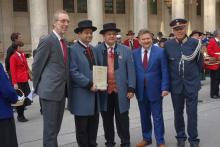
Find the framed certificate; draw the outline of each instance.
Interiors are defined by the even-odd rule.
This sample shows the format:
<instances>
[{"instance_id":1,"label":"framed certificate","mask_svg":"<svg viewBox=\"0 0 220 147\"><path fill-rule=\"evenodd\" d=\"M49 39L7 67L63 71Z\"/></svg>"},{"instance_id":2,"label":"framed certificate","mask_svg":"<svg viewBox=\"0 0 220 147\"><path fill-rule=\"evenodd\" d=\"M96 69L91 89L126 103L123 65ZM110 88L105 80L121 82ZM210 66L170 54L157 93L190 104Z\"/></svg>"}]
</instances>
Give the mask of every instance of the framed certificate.
<instances>
[{"instance_id":1,"label":"framed certificate","mask_svg":"<svg viewBox=\"0 0 220 147\"><path fill-rule=\"evenodd\" d=\"M94 65L93 68L93 82L97 87L98 90L107 90L107 66L98 66Z\"/></svg>"}]
</instances>

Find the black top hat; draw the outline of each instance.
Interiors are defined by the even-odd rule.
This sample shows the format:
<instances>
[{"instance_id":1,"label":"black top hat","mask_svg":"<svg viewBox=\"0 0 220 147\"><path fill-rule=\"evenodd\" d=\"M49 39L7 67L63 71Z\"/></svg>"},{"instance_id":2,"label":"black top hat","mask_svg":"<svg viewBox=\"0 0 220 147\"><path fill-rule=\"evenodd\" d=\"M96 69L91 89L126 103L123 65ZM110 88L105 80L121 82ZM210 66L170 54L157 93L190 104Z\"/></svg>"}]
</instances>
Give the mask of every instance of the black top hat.
<instances>
[{"instance_id":1,"label":"black top hat","mask_svg":"<svg viewBox=\"0 0 220 147\"><path fill-rule=\"evenodd\" d=\"M100 31L100 34L103 34L108 31L114 31L118 33L119 31L120 33L120 29L116 28L116 24L114 23L107 23L103 25L103 30Z\"/></svg>"},{"instance_id":2,"label":"black top hat","mask_svg":"<svg viewBox=\"0 0 220 147\"><path fill-rule=\"evenodd\" d=\"M91 29L93 32L97 30L97 28L93 26L92 25L92 21L90 20L83 20L78 23L78 27L73 31L76 33L78 33L83 31L83 29Z\"/></svg>"},{"instance_id":3,"label":"black top hat","mask_svg":"<svg viewBox=\"0 0 220 147\"><path fill-rule=\"evenodd\" d=\"M174 28L179 27L183 27L187 25L187 20L182 18L177 18L179 19L175 19L170 22L170 27Z\"/></svg>"}]
</instances>

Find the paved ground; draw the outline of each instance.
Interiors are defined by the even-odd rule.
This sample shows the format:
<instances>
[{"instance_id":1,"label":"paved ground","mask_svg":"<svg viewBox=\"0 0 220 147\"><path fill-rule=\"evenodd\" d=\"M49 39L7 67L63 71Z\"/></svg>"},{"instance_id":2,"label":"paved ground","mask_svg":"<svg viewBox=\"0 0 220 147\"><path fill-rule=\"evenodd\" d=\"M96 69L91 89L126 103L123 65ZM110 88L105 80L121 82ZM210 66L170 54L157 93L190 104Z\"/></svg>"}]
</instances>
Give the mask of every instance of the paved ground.
<instances>
[{"instance_id":1,"label":"paved ground","mask_svg":"<svg viewBox=\"0 0 220 147\"><path fill-rule=\"evenodd\" d=\"M220 143L220 137L219 133L220 129L220 100L214 100L209 98L209 79L205 80L207 81L203 81L203 85L202 89L199 94L199 98L204 102L199 104L198 114L199 126L199 134L201 141L201 147L218 147ZM40 116L38 99L36 97L32 106L28 107L25 114L29 120L27 123L21 123L16 121L17 132L19 147L42 147L42 116ZM75 132L74 119L72 115L66 110L65 112L61 130L58 138L60 147L77 147L75 136ZM171 101L170 96L164 98L164 111L165 127L166 131L165 135L166 143L167 147L175 147L176 142L175 137L175 132L173 124L173 113ZM130 118L131 146L133 147L141 138L140 122L139 113L136 100L134 98L131 103ZM104 147L104 140L103 133L102 120L100 120L98 135L98 143L99 147ZM116 147L120 146L119 140L116 134L116 141L117 143ZM154 139L151 147L155 146L155 139Z\"/></svg>"}]
</instances>

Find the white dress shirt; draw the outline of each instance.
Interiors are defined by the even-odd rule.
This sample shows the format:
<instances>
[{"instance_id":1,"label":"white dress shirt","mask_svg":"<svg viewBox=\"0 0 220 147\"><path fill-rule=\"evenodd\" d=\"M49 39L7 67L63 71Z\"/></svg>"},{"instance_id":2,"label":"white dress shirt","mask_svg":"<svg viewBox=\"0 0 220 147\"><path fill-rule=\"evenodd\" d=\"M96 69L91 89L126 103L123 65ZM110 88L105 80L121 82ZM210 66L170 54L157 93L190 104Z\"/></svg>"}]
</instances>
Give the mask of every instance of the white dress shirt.
<instances>
[{"instance_id":1,"label":"white dress shirt","mask_svg":"<svg viewBox=\"0 0 220 147\"><path fill-rule=\"evenodd\" d=\"M105 44L107 48L109 54L111 50L111 48L113 48L112 53L114 53L115 43L113 46L109 46L109 45L105 43Z\"/></svg>"},{"instance_id":2,"label":"white dress shirt","mask_svg":"<svg viewBox=\"0 0 220 147\"><path fill-rule=\"evenodd\" d=\"M142 46L141 51L142 63L143 63L145 51L145 50ZM149 60L151 49L152 46L146 50L149 52L147 52L147 56L148 62Z\"/></svg>"}]
</instances>

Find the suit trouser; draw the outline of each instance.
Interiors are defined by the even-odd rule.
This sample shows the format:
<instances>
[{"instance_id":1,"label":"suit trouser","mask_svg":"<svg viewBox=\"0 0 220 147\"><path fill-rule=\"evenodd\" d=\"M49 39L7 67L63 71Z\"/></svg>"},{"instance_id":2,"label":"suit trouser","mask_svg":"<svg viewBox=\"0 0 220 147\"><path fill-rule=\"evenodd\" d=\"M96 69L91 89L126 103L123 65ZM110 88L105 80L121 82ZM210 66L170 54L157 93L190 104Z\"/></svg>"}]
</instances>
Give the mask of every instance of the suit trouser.
<instances>
[{"instance_id":1,"label":"suit trouser","mask_svg":"<svg viewBox=\"0 0 220 147\"><path fill-rule=\"evenodd\" d=\"M151 115L152 113L154 128L154 132L157 143L158 144L163 144L165 143L164 136L164 125L162 107L162 97L161 100L153 101L149 101L146 97L146 99L142 101L138 101L139 108L140 112L141 122L143 139L150 142L152 141L152 126Z\"/></svg>"},{"instance_id":2,"label":"suit trouser","mask_svg":"<svg viewBox=\"0 0 220 147\"><path fill-rule=\"evenodd\" d=\"M30 87L28 82L25 82L21 83L16 83L18 84L18 88L21 89L25 96L26 98L28 96L30 92L31 92ZM21 105L23 106L17 106L16 108L18 115L18 117L24 117L24 110L25 106Z\"/></svg>"},{"instance_id":3,"label":"suit trouser","mask_svg":"<svg viewBox=\"0 0 220 147\"><path fill-rule=\"evenodd\" d=\"M58 147L57 137L60 130L63 117L64 110L65 106L65 98L64 98L60 101L54 101L43 99L41 99L43 115L43 147Z\"/></svg>"},{"instance_id":4,"label":"suit trouser","mask_svg":"<svg viewBox=\"0 0 220 147\"><path fill-rule=\"evenodd\" d=\"M75 118L76 136L77 142L79 147L96 147L97 145L96 141L97 137L98 128L99 120L99 114L96 114L92 116L76 116L75 114Z\"/></svg>"},{"instance_id":5,"label":"suit trouser","mask_svg":"<svg viewBox=\"0 0 220 147\"><path fill-rule=\"evenodd\" d=\"M12 118L2 119L0 119L0 146L3 147L18 147L16 132L15 124L13 116Z\"/></svg>"},{"instance_id":6,"label":"suit trouser","mask_svg":"<svg viewBox=\"0 0 220 147\"><path fill-rule=\"evenodd\" d=\"M184 106L186 102L187 123L187 130L189 137L188 139L191 144L198 144L199 142L198 136L197 123L197 114L198 96L198 92L192 93L187 93L185 90L183 93L177 94L171 93L172 100L174 111L174 119L175 129L177 134L176 139L177 137L177 141L185 141L187 138L185 132L184 112Z\"/></svg>"},{"instance_id":7,"label":"suit trouser","mask_svg":"<svg viewBox=\"0 0 220 147\"><path fill-rule=\"evenodd\" d=\"M115 136L114 127L114 116L115 114L116 126L118 135L121 140L121 146L124 147L129 147L130 145L130 141L129 124L129 120L128 111L124 112L125 113L120 113L118 99L118 94L114 93L108 95L108 99L107 110L105 113L104 111L101 113L103 121L104 133L105 131L106 146L111 145L115 145L115 141L114 140Z\"/></svg>"},{"instance_id":8,"label":"suit trouser","mask_svg":"<svg viewBox=\"0 0 220 147\"><path fill-rule=\"evenodd\" d=\"M211 97L215 95L218 96L219 95L219 91L220 77L220 68L217 70L210 70L210 74L211 82L210 87L211 85L210 90L210 95Z\"/></svg>"}]
</instances>

